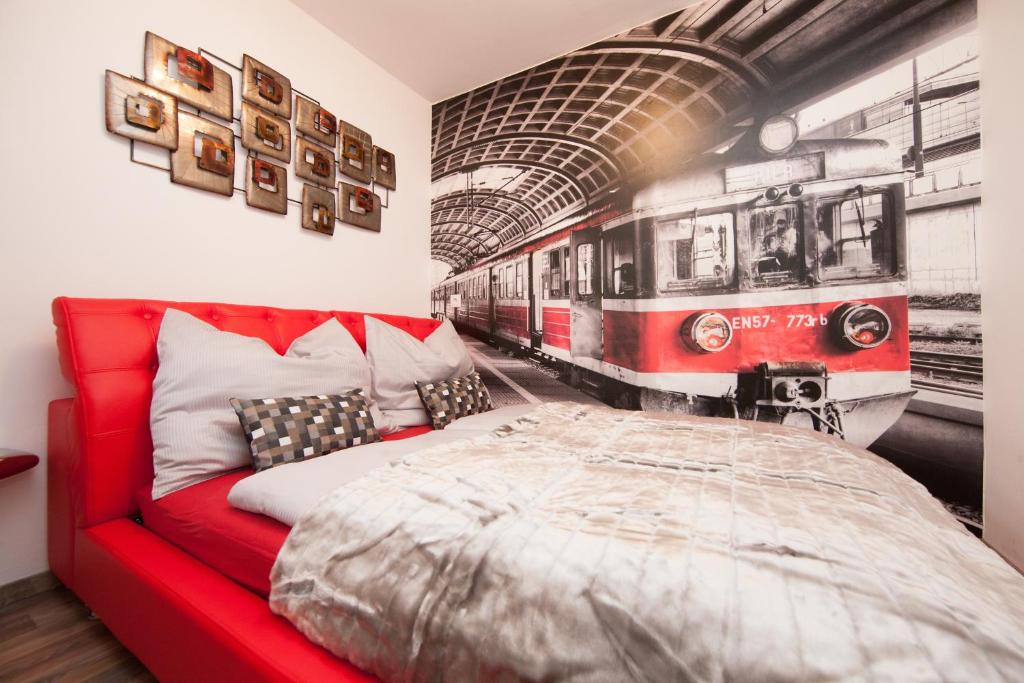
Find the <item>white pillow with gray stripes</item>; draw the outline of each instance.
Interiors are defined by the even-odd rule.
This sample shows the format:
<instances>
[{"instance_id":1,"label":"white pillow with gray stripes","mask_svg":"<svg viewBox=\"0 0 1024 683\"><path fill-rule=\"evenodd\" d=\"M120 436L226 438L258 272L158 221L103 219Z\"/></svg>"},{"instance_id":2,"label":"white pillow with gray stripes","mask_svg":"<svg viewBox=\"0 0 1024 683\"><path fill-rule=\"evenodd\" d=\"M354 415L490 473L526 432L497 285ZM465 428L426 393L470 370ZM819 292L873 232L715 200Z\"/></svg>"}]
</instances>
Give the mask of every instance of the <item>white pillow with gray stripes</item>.
<instances>
[{"instance_id":1,"label":"white pillow with gray stripes","mask_svg":"<svg viewBox=\"0 0 1024 683\"><path fill-rule=\"evenodd\" d=\"M153 385L150 421L154 450L154 478L152 494L155 499L228 471L252 465L251 452L230 402L230 398L287 397L339 394L362 388L364 396L370 396L371 377L367 359L349 332L333 317L293 342L283 357L262 339L222 331L187 313L168 308L162 321L157 342L159 366ZM391 426L373 404L370 412L379 431Z\"/></svg>"},{"instance_id":2,"label":"white pillow with gray stripes","mask_svg":"<svg viewBox=\"0 0 1024 683\"><path fill-rule=\"evenodd\" d=\"M475 370L467 349L451 322L447 319L422 342L403 330L370 316L364 316L366 331L366 356L372 369L372 393L385 417L402 427L425 425L431 423L416 387L416 382L434 382L467 375Z\"/></svg>"}]
</instances>

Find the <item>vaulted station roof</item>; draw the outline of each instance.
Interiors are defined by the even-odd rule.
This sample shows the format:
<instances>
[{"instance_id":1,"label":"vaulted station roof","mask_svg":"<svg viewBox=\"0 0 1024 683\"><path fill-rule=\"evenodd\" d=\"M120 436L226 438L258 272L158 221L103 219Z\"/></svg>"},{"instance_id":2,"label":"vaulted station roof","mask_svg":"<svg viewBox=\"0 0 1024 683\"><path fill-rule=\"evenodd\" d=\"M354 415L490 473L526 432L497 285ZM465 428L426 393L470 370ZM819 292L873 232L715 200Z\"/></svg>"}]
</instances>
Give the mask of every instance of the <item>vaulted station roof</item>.
<instances>
[{"instance_id":1,"label":"vaulted station roof","mask_svg":"<svg viewBox=\"0 0 1024 683\"><path fill-rule=\"evenodd\" d=\"M766 116L791 109L874 70L971 21L976 13L975 0L706 0L684 10L439 103L433 107L432 150L432 255L458 270L533 235L639 182L666 164L679 165L692 156L720 147Z\"/></svg>"}]
</instances>

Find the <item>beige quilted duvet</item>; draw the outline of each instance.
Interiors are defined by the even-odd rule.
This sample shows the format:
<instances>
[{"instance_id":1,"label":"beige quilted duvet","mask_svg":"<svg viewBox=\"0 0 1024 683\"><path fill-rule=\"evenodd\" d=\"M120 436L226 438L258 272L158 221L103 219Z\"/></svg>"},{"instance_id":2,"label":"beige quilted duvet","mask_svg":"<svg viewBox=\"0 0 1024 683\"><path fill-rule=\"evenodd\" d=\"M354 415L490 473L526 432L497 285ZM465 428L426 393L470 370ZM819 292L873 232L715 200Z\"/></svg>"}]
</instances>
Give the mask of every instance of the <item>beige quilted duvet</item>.
<instances>
[{"instance_id":1,"label":"beige quilted duvet","mask_svg":"<svg viewBox=\"0 0 1024 683\"><path fill-rule=\"evenodd\" d=\"M873 454L812 432L736 421L629 412L572 404L548 404L488 436L444 445L405 458L334 491L294 527L273 568L271 606L317 643L388 681L1024 681L1024 579L955 521L922 487Z\"/></svg>"}]
</instances>

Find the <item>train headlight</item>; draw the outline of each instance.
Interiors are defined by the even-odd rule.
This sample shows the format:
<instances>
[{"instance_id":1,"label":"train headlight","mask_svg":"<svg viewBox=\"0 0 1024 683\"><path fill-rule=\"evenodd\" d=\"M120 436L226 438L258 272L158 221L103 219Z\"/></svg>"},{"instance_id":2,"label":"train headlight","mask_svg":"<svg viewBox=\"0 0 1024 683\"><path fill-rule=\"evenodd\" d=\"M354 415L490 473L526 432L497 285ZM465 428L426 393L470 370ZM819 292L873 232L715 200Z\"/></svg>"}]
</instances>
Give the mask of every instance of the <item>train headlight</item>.
<instances>
[{"instance_id":1,"label":"train headlight","mask_svg":"<svg viewBox=\"0 0 1024 683\"><path fill-rule=\"evenodd\" d=\"M714 312L696 313L687 319L681 327L680 333L684 341L693 348L699 351L713 353L721 351L727 347L732 341L732 329L728 320L721 314Z\"/></svg>"},{"instance_id":2,"label":"train headlight","mask_svg":"<svg viewBox=\"0 0 1024 683\"><path fill-rule=\"evenodd\" d=\"M761 126L758 139L762 150L770 154L781 154L790 150L796 142L799 134L797 123L793 118L786 116L773 116L766 120Z\"/></svg>"},{"instance_id":3,"label":"train headlight","mask_svg":"<svg viewBox=\"0 0 1024 683\"><path fill-rule=\"evenodd\" d=\"M838 307L832 314L830 323L836 338L840 345L850 350L870 349L878 346L890 337L892 326L889 317L883 310L875 306L858 302L848 302Z\"/></svg>"}]
</instances>

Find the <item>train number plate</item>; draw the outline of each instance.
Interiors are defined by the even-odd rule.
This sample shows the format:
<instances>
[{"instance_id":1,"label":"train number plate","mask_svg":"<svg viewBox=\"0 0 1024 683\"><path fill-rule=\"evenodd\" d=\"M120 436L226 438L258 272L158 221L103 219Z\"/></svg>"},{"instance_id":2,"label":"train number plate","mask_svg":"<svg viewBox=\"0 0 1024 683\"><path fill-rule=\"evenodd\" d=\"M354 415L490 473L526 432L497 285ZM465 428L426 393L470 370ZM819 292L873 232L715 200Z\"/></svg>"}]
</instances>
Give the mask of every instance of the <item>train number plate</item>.
<instances>
[{"instance_id":1,"label":"train number plate","mask_svg":"<svg viewBox=\"0 0 1024 683\"><path fill-rule=\"evenodd\" d=\"M759 315L751 315L733 316L730 320L733 330L754 329L763 329L782 324L787 328L794 328L827 326L829 320L827 314L787 314L776 316L763 314Z\"/></svg>"}]
</instances>

